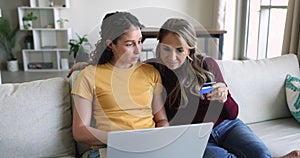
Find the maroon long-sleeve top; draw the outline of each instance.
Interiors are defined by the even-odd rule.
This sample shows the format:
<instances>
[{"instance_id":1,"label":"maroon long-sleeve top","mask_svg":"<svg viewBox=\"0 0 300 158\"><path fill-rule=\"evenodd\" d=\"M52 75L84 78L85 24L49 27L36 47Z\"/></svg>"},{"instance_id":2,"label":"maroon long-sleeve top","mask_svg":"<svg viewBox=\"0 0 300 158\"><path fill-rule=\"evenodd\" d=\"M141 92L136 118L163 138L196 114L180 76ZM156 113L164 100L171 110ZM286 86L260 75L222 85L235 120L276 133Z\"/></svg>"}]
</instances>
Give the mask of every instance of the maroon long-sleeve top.
<instances>
[{"instance_id":1,"label":"maroon long-sleeve top","mask_svg":"<svg viewBox=\"0 0 300 158\"><path fill-rule=\"evenodd\" d=\"M190 93L189 87L185 87L185 92L188 98L188 102L187 106L182 107L178 108L173 108L180 105L181 99L180 94L177 98L175 95L170 95L170 93L176 85L178 78L176 74L171 70L164 66L161 70L161 64L155 60L149 60L148 63L151 64L159 70L162 78L162 82L166 92L165 97L167 98L165 102L165 107L167 115L171 125L180 125L193 123L211 122L215 122L214 126L220 124L223 120L228 119L235 119L238 114L238 105L231 96L231 95L228 91L227 99L226 103L222 104L217 101L210 101L205 98L204 100L201 100L199 96L196 96ZM204 69L206 69L214 74L216 82L221 82L225 83L219 67L215 60L213 58L207 57L204 61ZM174 70L177 71L186 71L184 70Z\"/></svg>"}]
</instances>

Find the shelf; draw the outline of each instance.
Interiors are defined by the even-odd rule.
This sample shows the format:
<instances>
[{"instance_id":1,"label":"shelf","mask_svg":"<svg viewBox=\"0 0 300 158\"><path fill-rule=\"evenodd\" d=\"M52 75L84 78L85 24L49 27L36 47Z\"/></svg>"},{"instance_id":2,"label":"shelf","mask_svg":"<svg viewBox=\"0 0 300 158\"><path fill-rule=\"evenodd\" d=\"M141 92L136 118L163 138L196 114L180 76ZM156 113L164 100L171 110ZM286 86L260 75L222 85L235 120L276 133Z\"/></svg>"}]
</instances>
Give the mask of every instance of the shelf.
<instances>
[{"instance_id":1,"label":"shelf","mask_svg":"<svg viewBox=\"0 0 300 158\"><path fill-rule=\"evenodd\" d=\"M65 51L69 52L69 49L22 49L25 51Z\"/></svg>"},{"instance_id":2,"label":"shelf","mask_svg":"<svg viewBox=\"0 0 300 158\"><path fill-rule=\"evenodd\" d=\"M25 29L24 28L24 21L22 20L24 16L31 12L32 12L34 16L37 16L37 20L32 21L32 29L28 29L30 30L35 29L58 29L59 27L57 22L56 22L59 18L60 17L59 12L57 9L53 8L41 9L37 8L23 7L18 7L19 20L19 24L20 30L27 30Z\"/></svg>"},{"instance_id":3,"label":"shelf","mask_svg":"<svg viewBox=\"0 0 300 158\"><path fill-rule=\"evenodd\" d=\"M53 28L34 28L30 30L33 31L68 31L71 29L69 28L57 28L59 29Z\"/></svg>"},{"instance_id":4,"label":"shelf","mask_svg":"<svg viewBox=\"0 0 300 158\"><path fill-rule=\"evenodd\" d=\"M69 66L74 63L74 59L69 54L69 45L68 43L71 38L72 33L70 28L61 28L57 20L61 18L60 15L60 9L70 8L70 0L53 0L53 3L49 4L50 0L30 0L30 6L22 6L18 7L18 11L19 19L20 30L25 31L31 32L33 41L32 40L33 49L22 49L24 71L42 72L57 71L68 71ZM24 24L23 17L32 12L38 19L33 21L31 27L25 29ZM62 60L64 64L62 66Z\"/></svg>"},{"instance_id":5,"label":"shelf","mask_svg":"<svg viewBox=\"0 0 300 158\"><path fill-rule=\"evenodd\" d=\"M69 50L33 50L25 49L27 50L22 50L24 71L67 71L67 69L63 69L61 61L61 59L67 59L68 63L68 67L69 67L74 64L74 60L69 54Z\"/></svg>"},{"instance_id":6,"label":"shelf","mask_svg":"<svg viewBox=\"0 0 300 158\"><path fill-rule=\"evenodd\" d=\"M30 7L37 7L46 8L50 7L61 8L69 8L70 6L70 0L53 0L53 3L50 3L50 0L30 0Z\"/></svg>"},{"instance_id":7,"label":"shelf","mask_svg":"<svg viewBox=\"0 0 300 158\"><path fill-rule=\"evenodd\" d=\"M68 42L70 39L71 33L71 29L67 29L61 30L63 29L56 30L50 29L36 29L38 30L33 30L34 48L37 49L45 49L49 48L56 49L68 49Z\"/></svg>"},{"instance_id":8,"label":"shelf","mask_svg":"<svg viewBox=\"0 0 300 158\"><path fill-rule=\"evenodd\" d=\"M18 8L24 9L37 10L42 10L45 9L43 10L56 9L64 9L67 7L32 7L26 6L22 6Z\"/></svg>"}]
</instances>

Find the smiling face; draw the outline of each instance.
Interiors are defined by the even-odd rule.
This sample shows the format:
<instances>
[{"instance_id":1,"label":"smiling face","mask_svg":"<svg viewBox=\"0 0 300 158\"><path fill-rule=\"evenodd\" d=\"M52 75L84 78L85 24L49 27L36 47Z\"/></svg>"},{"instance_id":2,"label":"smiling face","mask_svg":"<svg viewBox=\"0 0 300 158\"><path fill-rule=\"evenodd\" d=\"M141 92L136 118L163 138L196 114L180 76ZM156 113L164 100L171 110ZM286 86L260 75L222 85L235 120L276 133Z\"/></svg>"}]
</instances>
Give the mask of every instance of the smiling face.
<instances>
[{"instance_id":1,"label":"smiling face","mask_svg":"<svg viewBox=\"0 0 300 158\"><path fill-rule=\"evenodd\" d=\"M159 53L160 58L163 62L169 69L174 70L180 67L185 61L190 52L186 44L182 42L179 37L174 33L169 33L162 37L161 41L159 45L159 49L160 55Z\"/></svg>"},{"instance_id":2,"label":"smiling face","mask_svg":"<svg viewBox=\"0 0 300 158\"><path fill-rule=\"evenodd\" d=\"M141 51L142 46L142 42L141 41L142 37L141 30L138 28L133 28L124 33L123 35L118 38L117 43L114 44L111 40L107 40L107 44L114 54L110 62L115 66L121 68L128 68L137 63L139 59Z\"/></svg>"}]
</instances>

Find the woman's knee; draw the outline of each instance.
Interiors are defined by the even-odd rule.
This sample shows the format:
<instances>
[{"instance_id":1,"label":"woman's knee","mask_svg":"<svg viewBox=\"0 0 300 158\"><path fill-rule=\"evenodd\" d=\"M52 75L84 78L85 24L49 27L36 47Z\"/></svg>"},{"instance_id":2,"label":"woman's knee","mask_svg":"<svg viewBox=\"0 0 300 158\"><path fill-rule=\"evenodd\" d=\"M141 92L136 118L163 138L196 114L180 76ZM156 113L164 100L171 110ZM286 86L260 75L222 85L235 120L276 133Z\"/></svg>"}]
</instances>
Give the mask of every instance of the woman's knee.
<instances>
[{"instance_id":1,"label":"woman's knee","mask_svg":"<svg viewBox=\"0 0 300 158\"><path fill-rule=\"evenodd\" d=\"M217 146L212 146L210 145L209 147L209 144L206 148L203 158L220 158L218 157L222 158L220 157L225 158L237 158L237 156L236 156L232 153L225 149Z\"/></svg>"}]
</instances>

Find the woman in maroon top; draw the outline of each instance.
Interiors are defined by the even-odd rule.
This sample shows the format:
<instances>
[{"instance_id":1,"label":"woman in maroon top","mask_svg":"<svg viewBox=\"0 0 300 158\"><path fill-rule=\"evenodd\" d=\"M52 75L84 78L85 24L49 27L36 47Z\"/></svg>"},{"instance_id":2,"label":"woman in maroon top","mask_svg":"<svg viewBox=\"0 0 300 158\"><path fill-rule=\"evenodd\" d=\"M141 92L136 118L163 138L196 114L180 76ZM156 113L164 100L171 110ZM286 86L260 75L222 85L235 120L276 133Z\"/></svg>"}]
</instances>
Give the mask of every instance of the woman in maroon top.
<instances>
[{"instance_id":1,"label":"woman in maroon top","mask_svg":"<svg viewBox=\"0 0 300 158\"><path fill-rule=\"evenodd\" d=\"M215 60L210 57L203 57L203 62L204 70L209 71L213 74L215 79L209 79L205 81L201 81L204 83L213 81L217 83L213 85L214 90L211 94L201 95L199 93L200 84L195 80L200 80L196 76L192 70L191 72L194 78L188 81L187 76L188 71L193 69L186 61L179 69L171 70L165 66L159 59L152 59L146 62L155 66L159 71L162 77L163 84L166 91L165 97L166 99L165 106L169 120L172 125L179 125L193 123L212 122L216 123L213 125L216 126L226 119L235 119L238 114L238 106L231 96L226 86L222 76L219 68ZM187 86L186 82L191 82L191 84ZM211 95L212 101L210 100L208 95ZM208 112L209 108L214 111ZM219 98L219 101L214 100ZM185 87L181 87L181 85Z\"/></svg>"},{"instance_id":2,"label":"woman in maroon top","mask_svg":"<svg viewBox=\"0 0 300 158\"><path fill-rule=\"evenodd\" d=\"M171 125L178 125L194 123L211 122L215 122L204 156L206 158L232 158L236 157L263 158L270 158L271 154L265 145L242 121L237 118L238 112L238 106L231 96L225 83L220 70L216 62L213 58L208 57L201 53L196 48L196 34L194 29L190 23L182 19L168 19L162 26L159 32L158 39L159 43L156 52L157 58L147 61L159 70L166 91L165 96L166 100L165 105L166 112ZM207 82L216 82L213 86L213 91L206 94L199 94L200 88ZM284 157L299 157L299 151L294 151Z\"/></svg>"}]
</instances>

